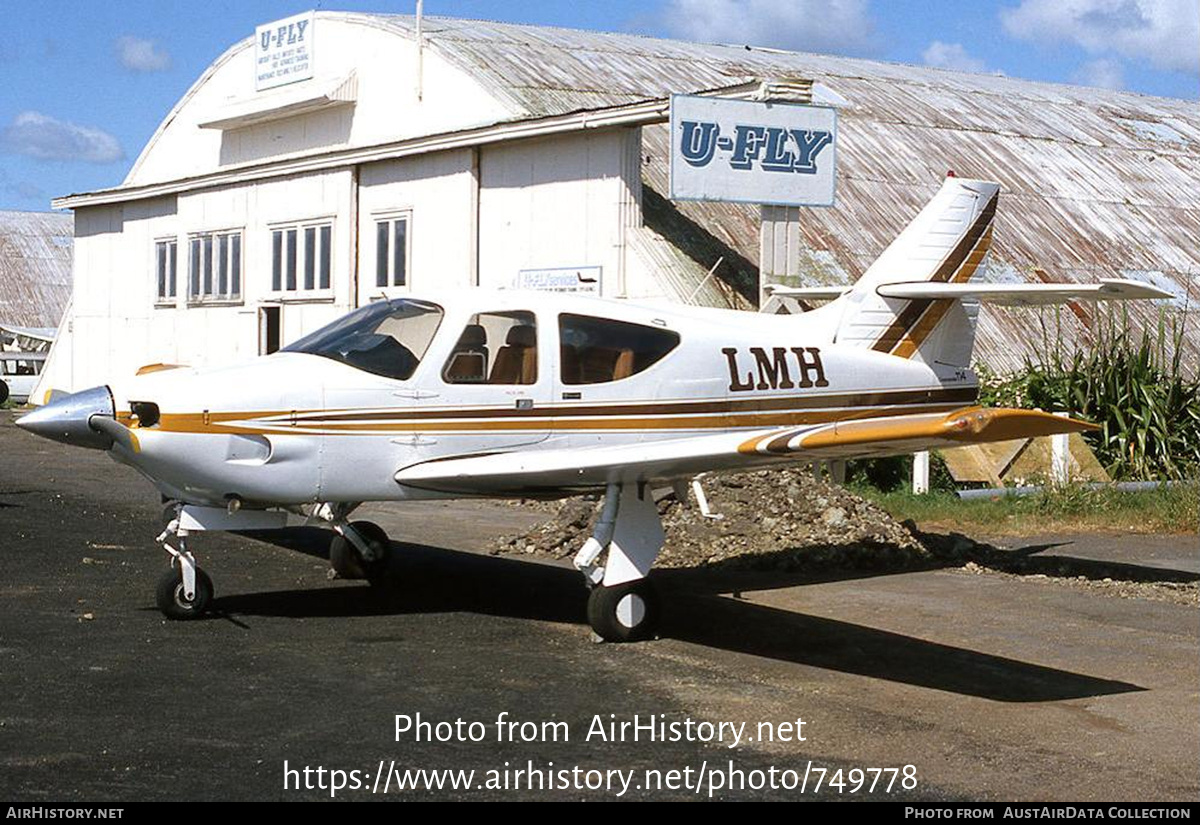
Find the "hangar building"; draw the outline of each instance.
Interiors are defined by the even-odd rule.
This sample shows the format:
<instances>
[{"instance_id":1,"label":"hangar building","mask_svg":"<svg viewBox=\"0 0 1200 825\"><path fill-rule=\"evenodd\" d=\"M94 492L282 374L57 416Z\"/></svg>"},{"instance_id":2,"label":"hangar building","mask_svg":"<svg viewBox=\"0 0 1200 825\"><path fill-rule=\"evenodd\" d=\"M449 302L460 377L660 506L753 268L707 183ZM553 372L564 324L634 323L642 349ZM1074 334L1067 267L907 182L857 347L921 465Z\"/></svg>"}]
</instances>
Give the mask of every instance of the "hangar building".
<instances>
[{"instance_id":1,"label":"hangar building","mask_svg":"<svg viewBox=\"0 0 1200 825\"><path fill-rule=\"evenodd\" d=\"M216 363L273 349L380 295L451 286L555 283L561 274L606 296L665 299L754 309L763 281L815 286L852 283L936 190L946 172L999 180L1003 191L990 280L1135 278L1172 292L1174 312L1200 300L1200 113L1193 102L854 59L541 27L435 18L381 15L317 11L306 29L306 74L278 87L260 61L270 38L248 37L218 57L167 115L120 186L56 200L75 212L74 297L39 391L82 389L148 363ZM798 211L725 203L673 203L668 199L666 114L669 94L715 92L731 96L808 97L839 109L837 205ZM1092 311L1076 305L1050 321L1037 311L985 307L977 355L998 369L1015 367L1046 338L1086 336ZM1157 306L1131 307L1138 325L1156 324ZM1195 312L1188 313L1188 360L1197 364Z\"/></svg>"},{"instance_id":2,"label":"hangar building","mask_svg":"<svg viewBox=\"0 0 1200 825\"><path fill-rule=\"evenodd\" d=\"M41 331L52 331L62 320L71 295L72 269L72 217L68 214L0 210L0 329L24 328Z\"/></svg>"}]
</instances>

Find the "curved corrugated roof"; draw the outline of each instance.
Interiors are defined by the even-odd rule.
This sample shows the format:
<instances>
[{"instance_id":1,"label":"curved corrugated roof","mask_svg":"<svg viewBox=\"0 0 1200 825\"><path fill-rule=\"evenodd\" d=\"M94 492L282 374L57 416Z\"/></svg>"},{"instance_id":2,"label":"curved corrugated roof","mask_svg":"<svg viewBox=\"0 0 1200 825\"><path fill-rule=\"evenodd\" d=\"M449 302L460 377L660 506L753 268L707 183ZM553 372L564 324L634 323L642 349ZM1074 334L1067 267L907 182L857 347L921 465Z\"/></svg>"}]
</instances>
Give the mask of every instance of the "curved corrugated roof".
<instances>
[{"instance_id":1,"label":"curved corrugated roof","mask_svg":"<svg viewBox=\"0 0 1200 825\"><path fill-rule=\"evenodd\" d=\"M723 45L706 45L631 35L428 17L423 24L428 46L479 79L493 94L532 117L628 103L678 92L721 87L771 76L801 76L818 82L840 104L838 206L802 211L801 230L811 257L811 285L855 280L936 190L947 170L1001 182L1003 194L989 279L1094 281L1102 276L1143 279L1175 294L1172 310L1200 305L1200 109L1196 102L866 60ZM981 322L979 355L996 368L1014 367L1049 340L1085 336L1095 310L1083 305L1059 313L988 306ZM758 258L758 209L734 204L682 203L675 208L750 261ZM645 128L645 182L662 195L667 193L665 127ZM1137 325L1154 328L1161 305L1141 302L1129 308ZM413 17L371 15L372 22L414 37ZM1192 311L1188 315L1188 361L1200 363L1200 328Z\"/></svg>"},{"instance_id":2,"label":"curved corrugated roof","mask_svg":"<svg viewBox=\"0 0 1200 825\"><path fill-rule=\"evenodd\" d=\"M73 220L72 214L16 211L0 211L0 324L19 327L57 328L70 297L72 284Z\"/></svg>"}]
</instances>

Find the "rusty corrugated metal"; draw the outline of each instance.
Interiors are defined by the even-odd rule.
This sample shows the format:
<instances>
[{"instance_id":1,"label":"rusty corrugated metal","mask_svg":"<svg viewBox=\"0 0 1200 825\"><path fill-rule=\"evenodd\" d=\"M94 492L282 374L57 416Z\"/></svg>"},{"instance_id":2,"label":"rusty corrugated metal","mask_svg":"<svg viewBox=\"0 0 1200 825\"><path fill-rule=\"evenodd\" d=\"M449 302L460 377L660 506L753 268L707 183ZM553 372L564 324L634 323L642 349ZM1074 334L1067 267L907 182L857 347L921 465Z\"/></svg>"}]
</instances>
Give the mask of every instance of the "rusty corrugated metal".
<instances>
[{"instance_id":1,"label":"rusty corrugated metal","mask_svg":"<svg viewBox=\"0 0 1200 825\"><path fill-rule=\"evenodd\" d=\"M822 266L815 284L834 275L842 282L855 280L937 189L946 171L1000 181L1003 194L991 269L984 277L997 280L1035 280L1035 267L1057 280L1088 282L1107 276L1146 280L1177 295L1168 312L1178 318L1200 302L1200 111L1195 102L848 58L653 39L640 36L427 17L425 25L429 46L476 77L488 90L528 116L558 114L778 76L808 77L847 103L840 107L838 197L835 208L806 210L801 232ZM982 313L978 353L993 368L1013 368L1050 341L1085 339L1095 310L1080 306L1059 313L987 306ZM677 211L749 261L758 261L758 208L734 204L682 203ZM644 183L660 195L667 195L666 142L663 126L644 129ZM1192 310L1186 314L1186 358L1194 369L1200 362L1200 324ZM1154 329L1162 305L1139 302L1127 308L1136 326ZM385 16L374 19L412 36L410 17Z\"/></svg>"},{"instance_id":2,"label":"rusty corrugated metal","mask_svg":"<svg viewBox=\"0 0 1200 825\"><path fill-rule=\"evenodd\" d=\"M72 278L73 218L72 214L11 211L0 211L0 323L23 327L57 327L71 294Z\"/></svg>"}]
</instances>

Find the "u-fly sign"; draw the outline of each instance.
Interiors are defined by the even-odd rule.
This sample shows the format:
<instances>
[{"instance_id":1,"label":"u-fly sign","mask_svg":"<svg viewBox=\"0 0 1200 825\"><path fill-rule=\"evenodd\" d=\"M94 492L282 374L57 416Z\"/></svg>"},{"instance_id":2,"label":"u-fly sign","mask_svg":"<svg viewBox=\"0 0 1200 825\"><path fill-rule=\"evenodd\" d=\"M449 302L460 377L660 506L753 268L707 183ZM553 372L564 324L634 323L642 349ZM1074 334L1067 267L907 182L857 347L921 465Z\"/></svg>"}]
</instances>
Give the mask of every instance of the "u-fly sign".
<instances>
[{"instance_id":1,"label":"u-fly sign","mask_svg":"<svg viewBox=\"0 0 1200 825\"><path fill-rule=\"evenodd\" d=\"M262 91L313 77L313 49L315 12L310 11L257 27L255 35L255 91Z\"/></svg>"},{"instance_id":2,"label":"u-fly sign","mask_svg":"<svg viewBox=\"0 0 1200 825\"><path fill-rule=\"evenodd\" d=\"M799 206L830 206L834 205L836 146L836 110L828 107L783 103L771 103L673 94L670 112L671 153L670 187L672 200L711 200Z\"/></svg>"}]
</instances>

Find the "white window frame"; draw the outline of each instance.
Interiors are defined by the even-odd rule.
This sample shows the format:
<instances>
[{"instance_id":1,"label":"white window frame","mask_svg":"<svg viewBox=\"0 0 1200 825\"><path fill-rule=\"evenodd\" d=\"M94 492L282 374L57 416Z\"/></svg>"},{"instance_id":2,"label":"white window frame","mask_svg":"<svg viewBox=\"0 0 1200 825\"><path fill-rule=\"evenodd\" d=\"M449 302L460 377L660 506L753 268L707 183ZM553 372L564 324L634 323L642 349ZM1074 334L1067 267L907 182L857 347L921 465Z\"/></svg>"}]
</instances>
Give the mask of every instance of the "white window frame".
<instances>
[{"instance_id":1,"label":"white window frame","mask_svg":"<svg viewBox=\"0 0 1200 825\"><path fill-rule=\"evenodd\" d=\"M295 301L332 300L334 296L334 251L336 247L335 221L332 216L269 224L269 281L267 291L272 300L284 302ZM294 257L289 259L288 247L289 235L294 234L295 240ZM322 252L328 265L326 273L327 283L322 285ZM307 287L308 267L312 265L312 288ZM276 248L277 238L280 245L278 274L276 270ZM289 286L289 274L294 280L294 286ZM314 248L310 249L309 232Z\"/></svg>"},{"instance_id":2,"label":"white window frame","mask_svg":"<svg viewBox=\"0 0 1200 825\"><path fill-rule=\"evenodd\" d=\"M370 271L370 285L373 290L411 289L412 283L412 241L413 219L412 210L394 210L372 214L372 220L370 241L373 252L374 265ZM398 221L405 224L405 246L403 258L403 271L398 277L396 272L395 239L395 225ZM387 247L384 273L380 273L380 246L379 227L387 224ZM380 284L380 274L385 274L386 283Z\"/></svg>"},{"instance_id":3,"label":"white window frame","mask_svg":"<svg viewBox=\"0 0 1200 825\"><path fill-rule=\"evenodd\" d=\"M177 306L179 291L179 281L178 252L179 242L177 236L154 237L151 269L153 274L155 307L169 308ZM159 279L160 257L160 248L165 248L166 256L165 267L162 283Z\"/></svg>"},{"instance_id":4,"label":"white window frame","mask_svg":"<svg viewBox=\"0 0 1200 825\"><path fill-rule=\"evenodd\" d=\"M246 255L244 227L209 230L189 233L187 237L187 302L189 306L220 305L242 305L245 291L245 263ZM227 242L225 247L226 263L226 290L220 291L220 260L215 267L211 265L211 260L221 254L221 243L224 238ZM199 242L199 255L193 254L193 245ZM232 290L236 281L237 291ZM195 271L198 263L199 271Z\"/></svg>"}]
</instances>

